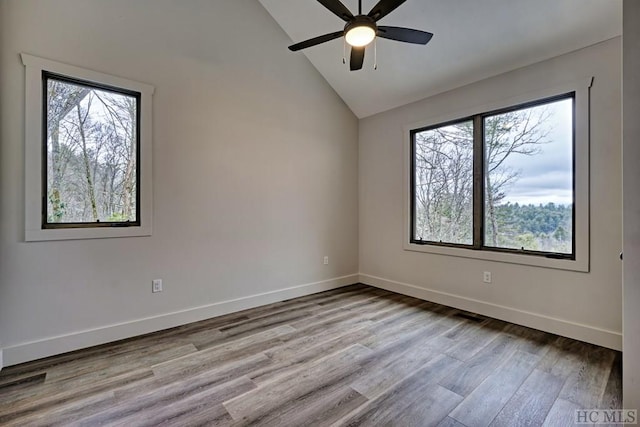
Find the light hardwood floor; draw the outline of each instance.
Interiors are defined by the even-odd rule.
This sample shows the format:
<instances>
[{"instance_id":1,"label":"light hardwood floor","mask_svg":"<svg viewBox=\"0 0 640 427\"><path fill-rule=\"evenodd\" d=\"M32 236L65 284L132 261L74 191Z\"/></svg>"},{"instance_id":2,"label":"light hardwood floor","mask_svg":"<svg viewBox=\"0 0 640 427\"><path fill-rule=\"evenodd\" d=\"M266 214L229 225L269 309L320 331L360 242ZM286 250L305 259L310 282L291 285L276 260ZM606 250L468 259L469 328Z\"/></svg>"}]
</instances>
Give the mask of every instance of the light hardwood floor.
<instances>
[{"instance_id":1,"label":"light hardwood floor","mask_svg":"<svg viewBox=\"0 0 640 427\"><path fill-rule=\"evenodd\" d=\"M187 426L200 425L347 426L360 425L425 426L571 426L576 408L621 408L621 358L618 352L362 285L353 286L282 302L164 331L2 369L0 373L0 425L50 425Z\"/></svg>"}]
</instances>

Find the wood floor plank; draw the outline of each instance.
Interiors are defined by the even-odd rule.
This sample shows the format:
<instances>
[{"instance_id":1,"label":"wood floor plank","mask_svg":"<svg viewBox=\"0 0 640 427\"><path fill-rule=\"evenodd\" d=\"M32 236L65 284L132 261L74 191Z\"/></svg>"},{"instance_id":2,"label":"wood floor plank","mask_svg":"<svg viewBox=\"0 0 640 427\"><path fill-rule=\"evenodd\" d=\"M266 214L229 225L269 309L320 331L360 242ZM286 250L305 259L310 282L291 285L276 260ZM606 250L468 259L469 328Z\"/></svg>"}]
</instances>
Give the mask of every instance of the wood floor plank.
<instances>
[{"instance_id":1,"label":"wood floor plank","mask_svg":"<svg viewBox=\"0 0 640 427\"><path fill-rule=\"evenodd\" d=\"M548 351L537 365L537 369L547 372L555 376L566 379L579 369L584 365L584 358L589 348L587 344L574 340L562 337L558 337L557 339L550 343Z\"/></svg>"},{"instance_id":2,"label":"wood floor plank","mask_svg":"<svg viewBox=\"0 0 640 427\"><path fill-rule=\"evenodd\" d=\"M367 295L374 293L377 289L361 284L356 284L308 295L277 302L241 311L237 313L248 318L253 317L260 317L265 314L278 311L282 308L286 308L292 305L296 305L301 303L310 302L314 304L323 305L331 302L344 300L352 296L356 296L356 299L363 298Z\"/></svg>"},{"instance_id":3,"label":"wood floor plank","mask_svg":"<svg viewBox=\"0 0 640 427\"><path fill-rule=\"evenodd\" d=\"M422 347L412 347L401 354L384 357L384 351L377 351L380 355L362 366L365 371L357 380L350 384L350 387L367 398L372 399L380 395L397 383L398 379L406 377L423 367L427 362L439 354L427 345Z\"/></svg>"},{"instance_id":4,"label":"wood floor plank","mask_svg":"<svg viewBox=\"0 0 640 427\"><path fill-rule=\"evenodd\" d=\"M275 328L279 326L289 326L290 323L296 320L308 317L313 313L309 310L302 310L289 313L290 312L281 312L271 315L265 315L258 318L239 322L219 328L227 337L236 337L240 338L252 335Z\"/></svg>"},{"instance_id":5,"label":"wood floor plank","mask_svg":"<svg viewBox=\"0 0 640 427\"><path fill-rule=\"evenodd\" d=\"M271 307L257 309L246 312L246 319L240 319L238 321L219 326L217 330L224 331L235 328L242 325L251 324L259 324L266 320L270 320L282 318L285 314L285 318L295 314L309 315L322 310L321 307L317 302L309 301L297 302L294 300L285 305L279 306L272 304Z\"/></svg>"},{"instance_id":6,"label":"wood floor plank","mask_svg":"<svg viewBox=\"0 0 640 427\"><path fill-rule=\"evenodd\" d=\"M364 339L373 335L369 327L372 323L366 319L356 318L352 316L347 316L339 321L323 322L319 324L322 327L316 328L300 329L283 339L282 343L265 350L265 354L277 361L294 360L302 352L310 351L313 349L318 349L330 342L340 339L347 343L352 344L356 341Z\"/></svg>"},{"instance_id":7,"label":"wood floor plank","mask_svg":"<svg viewBox=\"0 0 640 427\"><path fill-rule=\"evenodd\" d=\"M372 333L365 328L361 328L339 336L333 339L321 342L314 346L299 350L298 352L284 355L280 354L272 357L273 363L265 366L250 373L250 378L259 385L260 385L282 375L286 375L292 371L302 368L307 365L321 359L327 355L336 353L343 349L356 344L357 344Z\"/></svg>"},{"instance_id":8,"label":"wood floor plank","mask_svg":"<svg viewBox=\"0 0 640 427\"><path fill-rule=\"evenodd\" d=\"M466 361L476 354L485 346L494 339L498 337L507 324L498 320L491 319L474 328L470 328L467 333L461 336L459 341L454 345L447 349L445 353L459 360Z\"/></svg>"},{"instance_id":9,"label":"wood floor plank","mask_svg":"<svg viewBox=\"0 0 640 427\"><path fill-rule=\"evenodd\" d=\"M560 427L575 426L575 411L582 408L578 405L560 398L555 401L542 425L544 427Z\"/></svg>"},{"instance_id":10,"label":"wood floor plank","mask_svg":"<svg viewBox=\"0 0 640 427\"><path fill-rule=\"evenodd\" d=\"M78 421L88 411L99 411L105 408L112 406L114 402L113 392L101 392L99 393L91 393L86 397L74 399L65 402L61 402L50 408L46 411L31 411L20 413L11 417L7 422L0 421L4 427L15 426L67 426Z\"/></svg>"},{"instance_id":11,"label":"wood floor plank","mask_svg":"<svg viewBox=\"0 0 640 427\"><path fill-rule=\"evenodd\" d=\"M313 300L298 301L294 299L288 301L284 304L279 304L277 303L267 306L249 310L246 314L248 318L247 321L256 320L266 316L271 316L288 312L290 313L303 311L307 312L319 312L324 309L318 303L318 301ZM359 291L356 295L362 295Z\"/></svg>"},{"instance_id":12,"label":"wood floor plank","mask_svg":"<svg viewBox=\"0 0 640 427\"><path fill-rule=\"evenodd\" d=\"M11 377L0 386L0 404L6 401L13 400L13 396L23 395L27 394L32 395L37 392L37 391L44 382L46 375L46 371L38 374L28 374L17 377Z\"/></svg>"},{"instance_id":13,"label":"wood floor plank","mask_svg":"<svg viewBox=\"0 0 640 427\"><path fill-rule=\"evenodd\" d=\"M327 386L318 388L298 398L285 401L276 408L257 417L235 422L233 426L297 426L301 425L310 426L326 426L340 419L349 413L367 402L366 398L351 388L340 383L335 383Z\"/></svg>"},{"instance_id":14,"label":"wood floor plank","mask_svg":"<svg viewBox=\"0 0 640 427\"><path fill-rule=\"evenodd\" d=\"M450 416L468 427L487 427L511 398L525 380L529 376L538 360L534 355L517 350L506 362L499 367L465 398L463 402L452 411Z\"/></svg>"},{"instance_id":15,"label":"wood floor plank","mask_svg":"<svg viewBox=\"0 0 640 427\"><path fill-rule=\"evenodd\" d=\"M287 325L282 325L274 328L265 330L249 336L244 336L233 341L203 350L165 362L151 366L156 376L183 374L184 375L190 375L209 368L224 361L257 354L279 342L282 336L295 332L294 329Z\"/></svg>"},{"instance_id":16,"label":"wood floor plank","mask_svg":"<svg viewBox=\"0 0 640 427\"><path fill-rule=\"evenodd\" d=\"M132 352L115 358L108 357L102 360L79 364L75 366L69 366L64 369L53 369L47 372L46 381L47 384L58 383L64 381L70 383L90 381L97 379L119 374L125 372L147 367L160 363L170 361L187 355L196 353L198 350L193 344L167 346L163 345L160 349L152 346L145 351Z\"/></svg>"},{"instance_id":17,"label":"wood floor plank","mask_svg":"<svg viewBox=\"0 0 640 427\"><path fill-rule=\"evenodd\" d=\"M297 299L287 301L287 304L295 303L299 300L305 302L311 301L315 304L322 307L322 311L317 312L321 314L333 312L359 305L368 303L368 301L387 295L393 295L386 291L366 287L364 288L355 288L338 292L330 291L326 293L316 294L314 296L304 297ZM262 306L256 309L252 309L249 315L253 317L259 317L252 314L252 310L257 310L262 315L267 314L271 311L267 305L262 311Z\"/></svg>"},{"instance_id":18,"label":"wood floor plank","mask_svg":"<svg viewBox=\"0 0 640 427\"><path fill-rule=\"evenodd\" d=\"M445 337L458 342L465 337L475 332L490 321L490 319L485 319L479 322L469 321L467 318L460 316L460 312L456 312L452 315L456 318L460 320L457 326L449 331L444 335Z\"/></svg>"},{"instance_id":19,"label":"wood floor plank","mask_svg":"<svg viewBox=\"0 0 640 427\"><path fill-rule=\"evenodd\" d=\"M185 335L185 339L186 339L198 349L196 350L202 350L216 345L223 341L227 338L226 335L217 329L205 329L198 331L192 332Z\"/></svg>"},{"instance_id":20,"label":"wood floor plank","mask_svg":"<svg viewBox=\"0 0 640 427\"><path fill-rule=\"evenodd\" d=\"M116 358L119 363L109 364L101 363L91 356L88 362L79 363L77 370L68 364L54 366L46 374L46 379L40 387L24 387L9 394L0 393L0 402L4 405L14 404L22 400L36 401L43 398L47 399L51 394L72 393L83 390L86 384L100 383L110 378L125 376L129 372L137 372L141 370L150 370L152 363L168 359L185 354L189 354L195 351L194 345L189 345L158 352L142 352L147 355L142 357L138 360L132 360L128 358ZM87 365L94 368L88 370ZM108 355L106 359L113 360ZM156 351L158 347L153 347ZM64 370L59 373L59 369Z\"/></svg>"},{"instance_id":21,"label":"wood floor plank","mask_svg":"<svg viewBox=\"0 0 640 427\"><path fill-rule=\"evenodd\" d=\"M407 324L413 319L426 315L431 316L431 311L429 311L430 303L420 301L410 297L395 298L391 297L387 297L386 299L393 302L391 306L382 310L378 310L370 316L370 320L374 321L380 328L391 327L400 324Z\"/></svg>"},{"instance_id":22,"label":"wood floor plank","mask_svg":"<svg viewBox=\"0 0 640 427\"><path fill-rule=\"evenodd\" d=\"M447 417L441 421L437 426L438 427L466 427L461 423L454 419L450 417Z\"/></svg>"},{"instance_id":23,"label":"wood floor plank","mask_svg":"<svg viewBox=\"0 0 640 427\"><path fill-rule=\"evenodd\" d=\"M372 288L357 291L329 297L317 302L320 305L328 311L343 308L352 307L369 300L380 298L391 298L394 294L385 290Z\"/></svg>"},{"instance_id":24,"label":"wood floor plank","mask_svg":"<svg viewBox=\"0 0 640 427\"><path fill-rule=\"evenodd\" d=\"M615 356L613 352L607 350L596 346L589 346L589 350L585 355L585 361L579 370L573 373L567 380L559 396L561 398L575 403L581 407L587 409L596 408L600 403L605 390L612 367Z\"/></svg>"},{"instance_id":25,"label":"wood floor plank","mask_svg":"<svg viewBox=\"0 0 640 427\"><path fill-rule=\"evenodd\" d=\"M222 404L208 405L193 405L188 411L176 415L171 413L162 420L156 421L154 416L154 423L141 423L140 426L153 427L183 427L187 426L192 427L205 427L228 426L233 425L233 420ZM126 423L124 424L117 424L118 427L129 427L133 424Z\"/></svg>"},{"instance_id":26,"label":"wood floor plank","mask_svg":"<svg viewBox=\"0 0 640 427\"><path fill-rule=\"evenodd\" d=\"M527 426L534 427L542 425L548 413L555 401L561 389L564 384L564 380L542 371L535 369L514 395L507 403L496 417L491 424L492 427L510 426L515 427Z\"/></svg>"},{"instance_id":27,"label":"wood floor plank","mask_svg":"<svg viewBox=\"0 0 640 427\"><path fill-rule=\"evenodd\" d=\"M390 324L382 325L379 323L374 323L371 328L375 335L362 343L373 349L384 347L401 338L402 336L416 331L415 329L430 328L424 332L430 335L424 339L434 340L438 340L443 333L447 332L459 324L461 320L452 318L448 316L435 313L431 311L423 311L410 317L403 319L403 322L393 322ZM439 345L434 343L435 346Z\"/></svg>"},{"instance_id":28,"label":"wood floor plank","mask_svg":"<svg viewBox=\"0 0 640 427\"><path fill-rule=\"evenodd\" d=\"M502 335L491 342L474 356L464 363L464 368L453 372L452 374L440 381L440 385L462 396L467 396L491 374L496 369L505 361L510 358L517 349L518 342L512 337L506 335Z\"/></svg>"},{"instance_id":29,"label":"wood floor plank","mask_svg":"<svg viewBox=\"0 0 640 427\"><path fill-rule=\"evenodd\" d=\"M545 332L513 324L507 324L502 332L518 338L520 343L518 347L519 350L529 352L533 354L540 355L546 354L550 350L550 346L560 337Z\"/></svg>"},{"instance_id":30,"label":"wood floor plank","mask_svg":"<svg viewBox=\"0 0 640 427\"><path fill-rule=\"evenodd\" d=\"M333 307L325 311L291 323L289 324L296 329L305 331L312 333L327 325L333 325L337 323L341 323L347 320L360 323L365 321L371 323L371 315L376 312L394 305L394 301L387 298L374 297L363 301L357 301L345 306Z\"/></svg>"},{"instance_id":31,"label":"wood floor plank","mask_svg":"<svg viewBox=\"0 0 640 427\"><path fill-rule=\"evenodd\" d=\"M419 388L411 389L411 393L393 394L387 399L378 399L371 405L369 410L362 413L350 420L336 425L353 426L388 425L421 426L423 427L437 426L442 420L460 401L462 397L436 384L430 384ZM400 400L408 401L408 404L398 404L394 402Z\"/></svg>"},{"instance_id":32,"label":"wood floor plank","mask_svg":"<svg viewBox=\"0 0 640 427\"><path fill-rule=\"evenodd\" d=\"M271 411L276 411L283 403L282 395L288 395L288 400L297 399L318 388L322 388L339 381L360 368L359 362L367 355L371 353L370 349L360 345L353 345L338 353L330 355L298 370L294 371L283 377L264 384L254 390L223 403L235 421L249 422L263 417Z\"/></svg>"},{"instance_id":33,"label":"wood floor plank","mask_svg":"<svg viewBox=\"0 0 640 427\"><path fill-rule=\"evenodd\" d=\"M463 398L437 384L438 379L460 366L462 362L444 355L440 355L408 377L398 382L387 391L367 403L334 424L336 426L377 425L435 426L444 419L447 415Z\"/></svg>"},{"instance_id":34,"label":"wood floor plank","mask_svg":"<svg viewBox=\"0 0 640 427\"><path fill-rule=\"evenodd\" d=\"M122 386L114 389L114 393L118 401L136 400L138 396L147 394L163 388L167 386L172 387L177 383L184 381L191 381L196 384L206 383L210 387L216 386L247 375L254 371L272 363L270 359L262 353L254 355L225 361L221 361L206 369L199 369L192 371L198 373L188 373L177 371L170 375L154 376L138 382Z\"/></svg>"},{"instance_id":35,"label":"wood floor plank","mask_svg":"<svg viewBox=\"0 0 640 427\"><path fill-rule=\"evenodd\" d=\"M343 292L334 293L326 298L318 301L318 305L329 306L335 303L346 303L348 304L356 300L361 297L364 293L368 295L384 295L391 296L395 294L385 290L368 287L365 286L365 289L360 288L358 289L350 289Z\"/></svg>"},{"instance_id":36,"label":"wood floor plank","mask_svg":"<svg viewBox=\"0 0 640 427\"><path fill-rule=\"evenodd\" d=\"M377 321L373 319L378 330L390 331L397 330L410 331L417 327L421 327L435 319L440 317L440 312L432 310L431 303L423 303L419 305L410 306L399 312L384 319Z\"/></svg>"},{"instance_id":37,"label":"wood floor plank","mask_svg":"<svg viewBox=\"0 0 640 427\"><path fill-rule=\"evenodd\" d=\"M19 385L30 384L40 384L44 382L46 376L46 372L40 372L35 374L29 373L23 374L16 376L7 376L3 378L3 381L0 381L0 393L4 393L8 392L8 389Z\"/></svg>"},{"instance_id":38,"label":"wood floor plank","mask_svg":"<svg viewBox=\"0 0 640 427\"><path fill-rule=\"evenodd\" d=\"M603 409L617 409L622 408L622 353L616 352L612 367L605 389L604 393L598 408Z\"/></svg>"},{"instance_id":39,"label":"wood floor plank","mask_svg":"<svg viewBox=\"0 0 640 427\"><path fill-rule=\"evenodd\" d=\"M81 400L92 394L98 394L110 390L115 387L137 381L152 376L152 371L145 369L129 372L113 377L86 383L81 387L69 390L54 392L47 394L41 395L36 398L25 398L0 407L0 423L7 422L15 418L22 417L42 411L48 412L53 410L57 407L66 405L75 400Z\"/></svg>"},{"instance_id":40,"label":"wood floor plank","mask_svg":"<svg viewBox=\"0 0 640 427\"><path fill-rule=\"evenodd\" d=\"M255 384L245 376L232 379L221 377L213 372L208 373L197 377L180 380L144 390L140 389L134 395L130 393L125 396L121 393L114 394L114 401L110 408L83 419L81 424L88 425L99 425L109 422L115 422L124 419L132 419L139 418L137 424L145 418L139 415L143 413L149 414L157 412L170 405L176 412L180 408L185 406L184 401L191 399L206 390L211 391L212 395L219 398L218 403L255 388ZM209 395L207 403L215 403ZM186 411L183 407L181 410Z\"/></svg>"},{"instance_id":41,"label":"wood floor plank","mask_svg":"<svg viewBox=\"0 0 640 427\"><path fill-rule=\"evenodd\" d=\"M352 383L351 387L368 398L374 398L389 388L401 378L405 378L421 368L441 353L431 342L433 335L449 329L450 325L445 317L439 321L432 322L410 332L396 335L397 340L387 341L386 346L375 347L371 359L362 366L366 373ZM366 344L367 340L362 342Z\"/></svg>"},{"instance_id":42,"label":"wood floor plank","mask_svg":"<svg viewBox=\"0 0 640 427\"><path fill-rule=\"evenodd\" d=\"M120 402L107 410L82 420L79 424L87 427L106 424L116 426L145 426L168 425L192 425L200 423L223 424L231 422L231 418L222 405L224 401L256 388L255 384L246 377L242 376L230 381L216 384L208 383L206 378L201 378L200 381L186 380L181 383L174 383L139 396L133 401L129 400Z\"/></svg>"},{"instance_id":43,"label":"wood floor plank","mask_svg":"<svg viewBox=\"0 0 640 427\"><path fill-rule=\"evenodd\" d=\"M221 348L224 346L233 345L238 346L243 343L250 342L254 339L253 337L255 334L256 342L260 341L260 337L264 334L268 335L275 331L286 331L283 333L279 333L278 338L273 340L274 344L284 339L288 336L293 336L295 329L289 324L282 324L280 325L273 325L273 327L260 327L252 333L242 333L238 335L230 334L216 330L218 332L203 337L199 334L193 338L191 338L199 351L207 350L214 347ZM239 339L243 340L238 343Z\"/></svg>"}]
</instances>

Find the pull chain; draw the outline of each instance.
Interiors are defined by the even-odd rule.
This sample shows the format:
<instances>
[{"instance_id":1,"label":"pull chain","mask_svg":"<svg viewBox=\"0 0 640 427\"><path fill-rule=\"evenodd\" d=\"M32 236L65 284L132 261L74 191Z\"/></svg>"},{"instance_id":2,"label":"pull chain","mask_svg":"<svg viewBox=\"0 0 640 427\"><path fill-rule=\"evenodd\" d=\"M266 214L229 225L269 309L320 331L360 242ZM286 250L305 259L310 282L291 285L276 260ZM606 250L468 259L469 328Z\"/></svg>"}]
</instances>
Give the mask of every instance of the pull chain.
<instances>
[{"instance_id":1,"label":"pull chain","mask_svg":"<svg viewBox=\"0 0 640 427\"><path fill-rule=\"evenodd\" d=\"M374 40L374 70L377 70L377 36Z\"/></svg>"},{"instance_id":2,"label":"pull chain","mask_svg":"<svg viewBox=\"0 0 640 427\"><path fill-rule=\"evenodd\" d=\"M346 64L346 40L343 36L343 54L342 63L345 64Z\"/></svg>"}]
</instances>

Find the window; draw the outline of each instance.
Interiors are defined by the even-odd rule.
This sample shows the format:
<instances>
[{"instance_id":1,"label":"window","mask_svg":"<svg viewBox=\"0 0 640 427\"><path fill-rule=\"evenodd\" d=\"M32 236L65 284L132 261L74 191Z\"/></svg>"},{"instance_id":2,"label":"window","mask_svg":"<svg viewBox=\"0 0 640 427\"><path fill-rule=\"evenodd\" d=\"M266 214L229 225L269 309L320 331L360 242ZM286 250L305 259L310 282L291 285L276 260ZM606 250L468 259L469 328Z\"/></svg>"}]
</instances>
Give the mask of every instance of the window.
<instances>
[{"instance_id":1,"label":"window","mask_svg":"<svg viewBox=\"0 0 640 427\"><path fill-rule=\"evenodd\" d=\"M464 120L459 122L441 125L413 132L413 205L413 241L473 246L473 120Z\"/></svg>"},{"instance_id":2,"label":"window","mask_svg":"<svg viewBox=\"0 0 640 427\"><path fill-rule=\"evenodd\" d=\"M574 178L573 163L573 93L567 97L530 106L483 117L484 179L484 246L499 249L512 249L534 254L541 253L573 258L573 182Z\"/></svg>"},{"instance_id":3,"label":"window","mask_svg":"<svg viewBox=\"0 0 640 427\"><path fill-rule=\"evenodd\" d=\"M47 153L43 171L42 198L48 202L43 204L43 228L96 226L139 226L138 191L139 104L141 93L115 88L98 86L90 82L76 80L43 71L43 91L46 95L43 112L47 125L43 134L43 145Z\"/></svg>"},{"instance_id":4,"label":"window","mask_svg":"<svg viewBox=\"0 0 640 427\"><path fill-rule=\"evenodd\" d=\"M521 101L502 107L498 105L484 112L468 115L461 119L437 121L426 126L408 128L409 143L408 184L408 238L404 249L459 256L584 271L588 271L588 91L589 86L538 98L533 101Z\"/></svg>"},{"instance_id":5,"label":"window","mask_svg":"<svg viewBox=\"0 0 640 427\"><path fill-rule=\"evenodd\" d=\"M151 104L152 86L27 55L21 54L26 68L26 186L26 221L25 240L48 240L137 236L151 235Z\"/></svg>"}]
</instances>

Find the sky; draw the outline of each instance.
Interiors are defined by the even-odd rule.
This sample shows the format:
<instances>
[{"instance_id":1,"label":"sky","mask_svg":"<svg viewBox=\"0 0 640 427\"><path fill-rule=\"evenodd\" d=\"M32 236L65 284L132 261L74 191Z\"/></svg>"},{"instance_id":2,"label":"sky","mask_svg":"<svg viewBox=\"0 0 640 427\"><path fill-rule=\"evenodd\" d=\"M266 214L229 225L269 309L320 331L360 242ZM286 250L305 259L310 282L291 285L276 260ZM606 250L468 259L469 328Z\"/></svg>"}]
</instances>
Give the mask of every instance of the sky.
<instances>
[{"instance_id":1,"label":"sky","mask_svg":"<svg viewBox=\"0 0 640 427\"><path fill-rule=\"evenodd\" d=\"M572 138L572 99L560 100L546 106L552 114L549 122L550 132L547 138L549 142L540 146L541 153L531 156L515 154L510 156L504 164L520 172L520 177L514 184L507 189L504 202L527 204L545 204L550 202L567 205L573 203L572 186L573 149Z\"/></svg>"}]
</instances>

